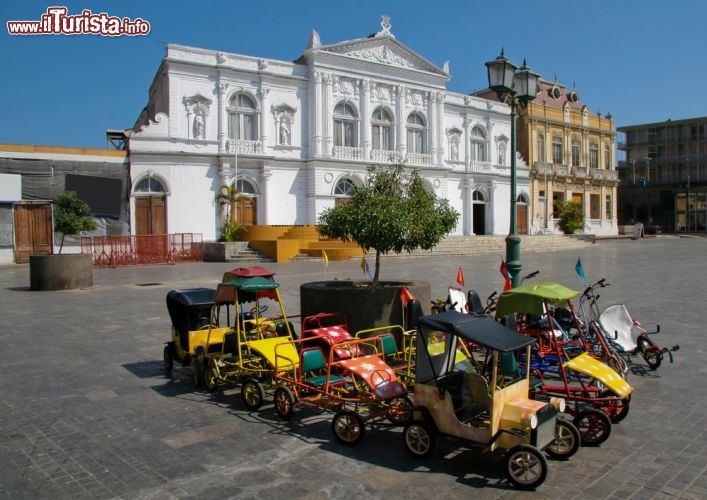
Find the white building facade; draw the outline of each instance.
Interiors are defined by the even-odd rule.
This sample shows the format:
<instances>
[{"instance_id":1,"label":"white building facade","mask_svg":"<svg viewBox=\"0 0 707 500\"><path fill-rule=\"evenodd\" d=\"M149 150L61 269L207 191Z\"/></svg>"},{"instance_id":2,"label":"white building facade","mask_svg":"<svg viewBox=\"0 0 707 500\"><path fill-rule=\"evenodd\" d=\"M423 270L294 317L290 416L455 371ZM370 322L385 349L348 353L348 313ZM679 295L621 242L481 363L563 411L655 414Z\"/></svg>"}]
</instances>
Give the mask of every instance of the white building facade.
<instances>
[{"instance_id":1,"label":"white building facade","mask_svg":"<svg viewBox=\"0 0 707 500\"><path fill-rule=\"evenodd\" d=\"M201 232L205 240L216 239L222 218L214 199L220 188L233 182L248 198L237 218L244 224L277 225L315 224L321 211L348 197L351 187L362 184L368 165L402 163L419 171L429 189L449 202L461 215L454 235L508 234L510 214L510 110L505 104L445 90L450 77L448 65L437 67L399 42L391 32L390 21L384 16L380 31L369 37L325 45L313 31L304 54L294 63L170 44L151 87L148 102L129 137L132 185L130 210L132 234ZM518 200L521 206L528 203L529 168L518 156Z\"/></svg>"}]
</instances>

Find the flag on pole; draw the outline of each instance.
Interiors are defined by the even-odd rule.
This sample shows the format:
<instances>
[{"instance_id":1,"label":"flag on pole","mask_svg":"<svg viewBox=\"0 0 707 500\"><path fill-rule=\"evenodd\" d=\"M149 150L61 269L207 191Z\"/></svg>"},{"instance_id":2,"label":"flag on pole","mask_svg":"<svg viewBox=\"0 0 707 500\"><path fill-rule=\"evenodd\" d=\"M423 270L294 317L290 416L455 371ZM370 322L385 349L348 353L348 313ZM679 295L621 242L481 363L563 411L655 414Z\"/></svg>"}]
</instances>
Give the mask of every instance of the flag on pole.
<instances>
[{"instance_id":1,"label":"flag on pole","mask_svg":"<svg viewBox=\"0 0 707 500\"><path fill-rule=\"evenodd\" d=\"M327 254L325 250L322 250L322 255L324 259L325 267L325 272L328 271L328 267L329 261Z\"/></svg>"},{"instance_id":2,"label":"flag on pole","mask_svg":"<svg viewBox=\"0 0 707 500\"><path fill-rule=\"evenodd\" d=\"M577 262L575 266L575 270L576 272L582 280L586 288L587 282L583 269L581 261L581 258L578 258Z\"/></svg>"},{"instance_id":3,"label":"flag on pole","mask_svg":"<svg viewBox=\"0 0 707 500\"><path fill-rule=\"evenodd\" d=\"M373 280L373 277L367 262L364 255L361 261L360 266L363 273L367 275L367 277L371 280Z\"/></svg>"},{"instance_id":4,"label":"flag on pole","mask_svg":"<svg viewBox=\"0 0 707 500\"><path fill-rule=\"evenodd\" d=\"M505 282L504 283L503 291L506 291L512 289L512 285L511 281L510 276L507 269L506 264L503 258L502 259L500 269L499 269L504 278Z\"/></svg>"},{"instance_id":5,"label":"flag on pole","mask_svg":"<svg viewBox=\"0 0 707 500\"><path fill-rule=\"evenodd\" d=\"M463 287L465 286L463 273L461 265L458 270L456 281Z\"/></svg>"},{"instance_id":6,"label":"flag on pole","mask_svg":"<svg viewBox=\"0 0 707 500\"><path fill-rule=\"evenodd\" d=\"M404 286L402 286L401 289L401 302L404 304L412 300L414 300L414 298L408 289Z\"/></svg>"}]
</instances>

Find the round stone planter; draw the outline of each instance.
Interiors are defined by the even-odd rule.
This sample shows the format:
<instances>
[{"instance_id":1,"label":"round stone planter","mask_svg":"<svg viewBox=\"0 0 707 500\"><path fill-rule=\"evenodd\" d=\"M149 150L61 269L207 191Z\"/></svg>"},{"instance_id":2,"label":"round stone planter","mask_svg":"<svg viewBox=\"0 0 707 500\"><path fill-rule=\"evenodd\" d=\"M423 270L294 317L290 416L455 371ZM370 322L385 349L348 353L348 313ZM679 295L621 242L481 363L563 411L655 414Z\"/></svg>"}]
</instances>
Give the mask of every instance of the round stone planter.
<instances>
[{"instance_id":1,"label":"round stone planter","mask_svg":"<svg viewBox=\"0 0 707 500\"><path fill-rule=\"evenodd\" d=\"M30 290L35 291L47 291L88 288L93 286L93 263L91 255L85 254L55 254L51 255L30 255Z\"/></svg>"},{"instance_id":2,"label":"round stone planter","mask_svg":"<svg viewBox=\"0 0 707 500\"><path fill-rule=\"evenodd\" d=\"M419 299L425 314L429 314L430 306L431 288L429 282L413 281L392 281L380 282L375 286L363 281L336 280L305 283L300 286L300 313L302 318L324 312L337 312L345 315L348 321L349 330L352 335L360 330L389 325L403 325L403 305L401 299L401 289L404 285L415 299Z\"/></svg>"}]
</instances>

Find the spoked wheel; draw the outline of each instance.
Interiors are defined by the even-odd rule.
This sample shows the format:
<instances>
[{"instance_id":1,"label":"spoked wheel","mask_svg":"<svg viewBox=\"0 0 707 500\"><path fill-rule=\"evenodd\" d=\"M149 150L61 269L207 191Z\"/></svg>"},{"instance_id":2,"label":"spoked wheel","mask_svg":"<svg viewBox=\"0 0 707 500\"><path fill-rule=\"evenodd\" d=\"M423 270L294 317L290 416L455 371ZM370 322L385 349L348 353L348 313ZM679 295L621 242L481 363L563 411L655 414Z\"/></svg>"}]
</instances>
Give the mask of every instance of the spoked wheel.
<instances>
[{"instance_id":1,"label":"spoked wheel","mask_svg":"<svg viewBox=\"0 0 707 500\"><path fill-rule=\"evenodd\" d=\"M275 390L274 397L275 409L278 415L285 420L289 420L293 413L295 403L295 399L294 395L289 387L280 386Z\"/></svg>"},{"instance_id":2,"label":"spoked wheel","mask_svg":"<svg viewBox=\"0 0 707 500\"><path fill-rule=\"evenodd\" d=\"M170 347L170 345L165 345L163 352L163 359L165 370L169 372L173 369L173 356L172 351Z\"/></svg>"},{"instance_id":3,"label":"spoked wheel","mask_svg":"<svg viewBox=\"0 0 707 500\"><path fill-rule=\"evenodd\" d=\"M204 385L209 392L213 393L217 391L219 386L219 382L217 373L217 369L214 365L216 361L210 360L207 364L205 368L203 377L204 381Z\"/></svg>"},{"instance_id":4,"label":"spoked wheel","mask_svg":"<svg viewBox=\"0 0 707 500\"><path fill-rule=\"evenodd\" d=\"M582 444L586 445L595 446L604 442L609 438L611 431L611 422L608 416L602 411L594 409L587 409L579 412L573 419L573 423L579 431Z\"/></svg>"},{"instance_id":5,"label":"spoked wheel","mask_svg":"<svg viewBox=\"0 0 707 500\"><path fill-rule=\"evenodd\" d=\"M608 357L607 362L608 366L610 367L620 375L623 377L625 377L629 369L628 364L624 358L620 354L616 354Z\"/></svg>"},{"instance_id":6,"label":"spoked wheel","mask_svg":"<svg viewBox=\"0 0 707 500\"><path fill-rule=\"evenodd\" d=\"M578 451L581 444L581 439L580 432L574 424L567 420L558 417L556 424L555 431L555 440L549 445L545 449L548 455L556 459L568 459Z\"/></svg>"},{"instance_id":7,"label":"spoked wheel","mask_svg":"<svg viewBox=\"0 0 707 500\"><path fill-rule=\"evenodd\" d=\"M660 351L649 338L642 336L637 340L638 350L651 370L656 370L662 364L662 354Z\"/></svg>"},{"instance_id":8,"label":"spoked wheel","mask_svg":"<svg viewBox=\"0 0 707 500\"><path fill-rule=\"evenodd\" d=\"M403 426L411 420L412 416L410 409L412 407L412 403L407 396L402 396L390 400L387 414L387 418L393 425Z\"/></svg>"},{"instance_id":9,"label":"spoked wheel","mask_svg":"<svg viewBox=\"0 0 707 500\"><path fill-rule=\"evenodd\" d=\"M342 410L335 414L331 424L332 431L339 442L348 445L355 445L362 439L365 432L365 424L363 418L356 412L348 410Z\"/></svg>"},{"instance_id":10,"label":"spoked wheel","mask_svg":"<svg viewBox=\"0 0 707 500\"><path fill-rule=\"evenodd\" d=\"M521 489L533 489L543 483L547 475L548 464L543 454L536 448L530 445L522 444L515 446L508 451L505 457L505 467L507 477L512 484Z\"/></svg>"},{"instance_id":11,"label":"spoked wheel","mask_svg":"<svg viewBox=\"0 0 707 500\"><path fill-rule=\"evenodd\" d=\"M421 458L429 456L434 449L436 442L436 437L434 432L430 426L423 420L415 420L408 423L403 430L403 437L406 448L410 454L416 457Z\"/></svg>"},{"instance_id":12,"label":"spoked wheel","mask_svg":"<svg viewBox=\"0 0 707 500\"><path fill-rule=\"evenodd\" d=\"M598 408L607 414L612 424L620 422L628 415L630 407L629 406L631 396L630 395L624 398L614 398L611 402L604 404ZM612 394L609 392L600 394L603 397L607 397Z\"/></svg>"},{"instance_id":13,"label":"spoked wheel","mask_svg":"<svg viewBox=\"0 0 707 500\"><path fill-rule=\"evenodd\" d=\"M265 392L263 386L257 379L249 378L243 382L241 389L241 396L244 403L250 410L256 410L260 408L264 402Z\"/></svg>"}]
</instances>

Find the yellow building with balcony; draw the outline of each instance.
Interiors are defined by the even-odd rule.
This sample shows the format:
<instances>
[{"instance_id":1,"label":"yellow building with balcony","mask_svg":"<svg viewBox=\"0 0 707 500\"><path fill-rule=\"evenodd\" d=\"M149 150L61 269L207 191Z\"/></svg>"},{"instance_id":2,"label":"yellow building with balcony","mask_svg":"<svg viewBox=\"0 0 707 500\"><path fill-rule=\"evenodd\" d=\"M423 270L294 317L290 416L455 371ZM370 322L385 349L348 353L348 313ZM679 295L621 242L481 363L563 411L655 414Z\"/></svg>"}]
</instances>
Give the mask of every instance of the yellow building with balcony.
<instances>
[{"instance_id":1,"label":"yellow building with balcony","mask_svg":"<svg viewBox=\"0 0 707 500\"><path fill-rule=\"evenodd\" d=\"M541 88L536 98L528 104L527 108L518 110L517 125L517 150L530 166L530 188L531 201L530 234L559 233L554 207L556 201L575 201L583 207L584 226L581 232L601 236L618 235L617 214L617 200L618 174L615 167L616 130L614 122L610 114L593 113L581 100L576 89L569 90L561 84L540 79L539 84Z\"/></svg>"}]
</instances>

